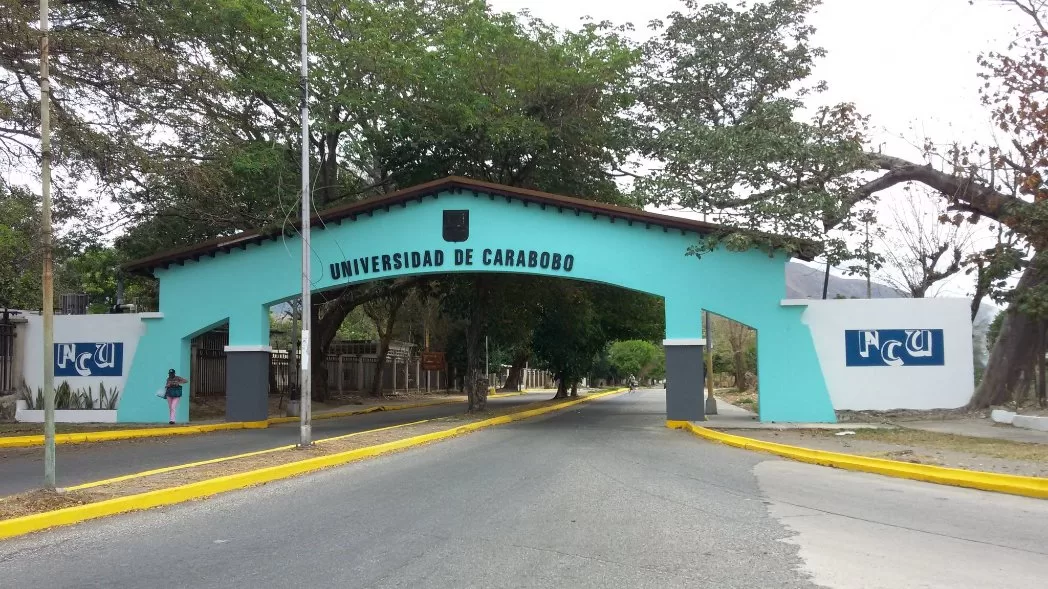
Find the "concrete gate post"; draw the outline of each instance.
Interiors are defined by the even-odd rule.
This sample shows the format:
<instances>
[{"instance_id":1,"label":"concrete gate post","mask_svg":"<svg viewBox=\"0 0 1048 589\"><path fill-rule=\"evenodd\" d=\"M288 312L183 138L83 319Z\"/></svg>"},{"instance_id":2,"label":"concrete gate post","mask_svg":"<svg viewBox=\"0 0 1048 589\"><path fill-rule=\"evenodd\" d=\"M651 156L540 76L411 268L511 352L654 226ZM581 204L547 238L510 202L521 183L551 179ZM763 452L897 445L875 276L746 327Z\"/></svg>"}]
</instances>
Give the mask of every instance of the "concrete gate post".
<instances>
[{"instance_id":1,"label":"concrete gate post","mask_svg":"<svg viewBox=\"0 0 1048 589\"><path fill-rule=\"evenodd\" d=\"M243 421L262 421L268 419L268 380L271 350L269 346L226 346L226 421L234 422Z\"/></svg>"},{"instance_id":2,"label":"concrete gate post","mask_svg":"<svg viewBox=\"0 0 1048 589\"><path fill-rule=\"evenodd\" d=\"M666 399L667 421L705 421L704 404L705 374L703 352L706 340L699 338L692 339L667 339L663 341L666 361Z\"/></svg>"}]
</instances>

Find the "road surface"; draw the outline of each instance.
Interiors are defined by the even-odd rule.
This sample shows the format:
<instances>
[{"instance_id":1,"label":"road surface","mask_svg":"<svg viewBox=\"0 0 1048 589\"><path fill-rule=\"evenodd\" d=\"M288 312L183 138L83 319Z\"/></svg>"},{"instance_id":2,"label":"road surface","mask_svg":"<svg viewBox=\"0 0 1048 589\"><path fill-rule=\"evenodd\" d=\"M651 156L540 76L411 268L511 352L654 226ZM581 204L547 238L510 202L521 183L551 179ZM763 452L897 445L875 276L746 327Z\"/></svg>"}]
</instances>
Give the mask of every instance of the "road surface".
<instances>
[{"instance_id":1,"label":"road surface","mask_svg":"<svg viewBox=\"0 0 1048 589\"><path fill-rule=\"evenodd\" d=\"M297 443L299 438L299 424L279 424L266 429L221 431L206 434L58 446L56 460L57 483L60 488L148 470L272 448ZM334 419L314 420L312 426L314 440L427 419L463 414L466 402L409 409L377 412ZM0 449L0 497L39 488L43 479L43 452L41 447L11 449ZM488 403L494 408L526 404L552 398L552 391L531 394L491 398Z\"/></svg>"},{"instance_id":2,"label":"road surface","mask_svg":"<svg viewBox=\"0 0 1048 589\"><path fill-rule=\"evenodd\" d=\"M1048 577L1048 502L925 484L796 463L707 442L664 426L664 392L652 390L614 396L541 419L524 421L307 476L172 507L114 517L0 543L1 585L13 587L195 587L423 588L468 587L776 588L1035 587Z\"/></svg>"}]
</instances>

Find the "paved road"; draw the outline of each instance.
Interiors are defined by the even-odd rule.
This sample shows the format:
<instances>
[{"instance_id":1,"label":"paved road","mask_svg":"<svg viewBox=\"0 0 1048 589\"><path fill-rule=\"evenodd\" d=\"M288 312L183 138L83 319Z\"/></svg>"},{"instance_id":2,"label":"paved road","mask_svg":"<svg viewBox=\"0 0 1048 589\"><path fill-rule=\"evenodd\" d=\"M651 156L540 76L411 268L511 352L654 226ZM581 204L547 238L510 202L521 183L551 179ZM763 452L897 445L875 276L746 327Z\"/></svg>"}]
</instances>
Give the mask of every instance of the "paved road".
<instances>
[{"instance_id":1,"label":"paved road","mask_svg":"<svg viewBox=\"0 0 1048 589\"><path fill-rule=\"evenodd\" d=\"M56 471L60 488L152 469L266 449L296 443L299 436L298 424L292 423L259 430L236 430L199 435L58 446ZM465 402L412 409L372 413L336 419L314 420L313 425L314 439L318 439L433 418L461 414L465 409ZM0 497L41 487L42 479L42 450L38 448L0 449ZM493 398L488 401L494 407L504 407L541 401L552 397L551 391L533 394Z\"/></svg>"},{"instance_id":2,"label":"paved road","mask_svg":"<svg viewBox=\"0 0 1048 589\"><path fill-rule=\"evenodd\" d=\"M197 502L97 521L0 543L1 584L13 587L309 587L313 588L470 587L713 587L722 588L893 587L1040 587L1048 574L1048 502L936 486L793 463L710 443L663 427L663 391L645 391L608 398L544 419L516 423L389 456Z\"/></svg>"}]
</instances>

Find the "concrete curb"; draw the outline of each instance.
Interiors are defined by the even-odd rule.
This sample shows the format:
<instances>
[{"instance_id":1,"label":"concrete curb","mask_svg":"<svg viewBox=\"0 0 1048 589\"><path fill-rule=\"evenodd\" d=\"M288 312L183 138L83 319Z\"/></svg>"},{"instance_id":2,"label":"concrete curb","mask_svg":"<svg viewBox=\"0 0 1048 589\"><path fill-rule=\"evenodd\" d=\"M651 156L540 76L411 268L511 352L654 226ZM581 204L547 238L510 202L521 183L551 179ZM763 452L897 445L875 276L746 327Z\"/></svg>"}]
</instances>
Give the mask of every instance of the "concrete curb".
<instances>
[{"instance_id":1,"label":"concrete curb","mask_svg":"<svg viewBox=\"0 0 1048 589\"><path fill-rule=\"evenodd\" d=\"M871 473L932 483L976 489L1044 499L1048 499L1048 478L1020 476L924 465L817 450L753 439L711 430L685 421L666 421L667 428L685 430L705 439L744 449L765 452L804 462L848 470Z\"/></svg>"},{"instance_id":2,"label":"concrete curb","mask_svg":"<svg viewBox=\"0 0 1048 589\"><path fill-rule=\"evenodd\" d=\"M623 392L627 389L616 389L562 402L556 405L533 409L480 421L449 429L377 445L232 475L225 476L180 486L152 491L53 511L0 521L0 540L54 527L68 525L112 515L184 502L283 479L461 435L483 429L526 419L562 410L576 405Z\"/></svg>"},{"instance_id":3,"label":"concrete curb","mask_svg":"<svg viewBox=\"0 0 1048 589\"><path fill-rule=\"evenodd\" d=\"M996 423L1011 425L1018 428L1026 429L1043 432L1048 432L1048 416L1042 416L1022 415L1013 411L1003 410L993 410L991 413L991 419Z\"/></svg>"}]
</instances>

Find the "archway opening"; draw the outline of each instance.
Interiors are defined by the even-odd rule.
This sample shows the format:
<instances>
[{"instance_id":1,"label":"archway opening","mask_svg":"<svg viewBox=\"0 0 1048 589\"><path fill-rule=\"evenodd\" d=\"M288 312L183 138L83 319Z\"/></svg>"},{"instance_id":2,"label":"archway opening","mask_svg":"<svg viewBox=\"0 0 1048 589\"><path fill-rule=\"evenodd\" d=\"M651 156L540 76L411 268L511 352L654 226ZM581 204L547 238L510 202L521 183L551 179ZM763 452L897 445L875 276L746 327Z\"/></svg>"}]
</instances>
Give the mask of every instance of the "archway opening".
<instances>
[{"instance_id":1,"label":"archway opening","mask_svg":"<svg viewBox=\"0 0 1048 589\"><path fill-rule=\"evenodd\" d=\"M708 410L710 420L718 422L729 421L758 421L760 414L760 383L758 377L758 330L732 318L709 311L704 311L704 331L707 344L708 365L711 369L707 376L707 398L711 391L717 402L715 412ZM707 409L713 409L712 405L707 401Z\"/></svg>"}]
</instances>

